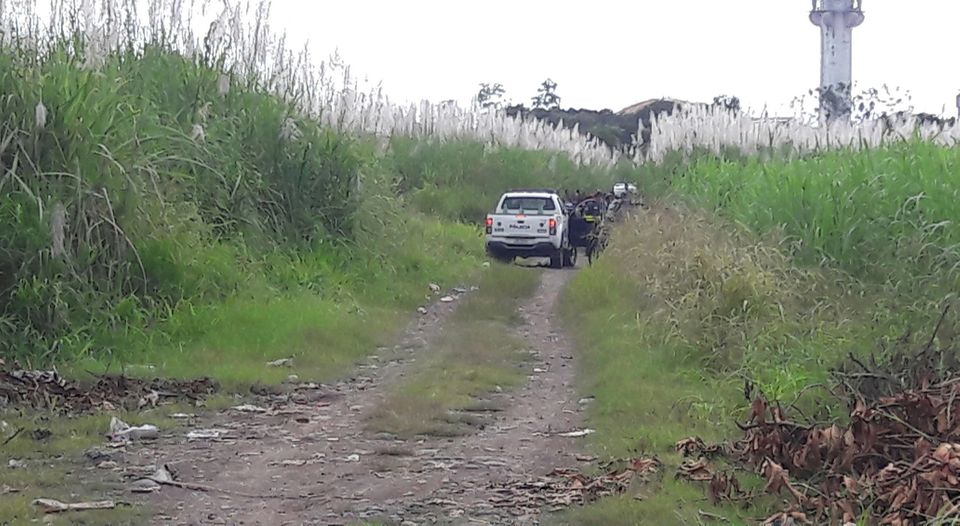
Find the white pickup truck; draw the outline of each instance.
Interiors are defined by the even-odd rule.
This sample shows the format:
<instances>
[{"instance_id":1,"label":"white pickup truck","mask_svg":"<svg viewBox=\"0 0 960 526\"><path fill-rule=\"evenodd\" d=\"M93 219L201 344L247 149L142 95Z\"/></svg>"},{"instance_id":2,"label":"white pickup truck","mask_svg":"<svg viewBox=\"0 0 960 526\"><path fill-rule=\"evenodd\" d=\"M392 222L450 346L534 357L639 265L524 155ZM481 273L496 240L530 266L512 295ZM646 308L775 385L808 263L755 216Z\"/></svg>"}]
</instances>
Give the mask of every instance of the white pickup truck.
<instances>
[{"instance_id":1,"label":"white pickup truck","mask_svg":"<svg viewBox=\"0 0 960 526\"><path fill-rule=\"evenodd\" d=\"M577 249L570 244L568 232L569 214L557 192L550 190L515 190L503 194L494 211L486 216L486 250L488 255L498 260L508 262L517 257L549 257L551 267L558 268L576 266Z\"/></svg>"}]
</instances>

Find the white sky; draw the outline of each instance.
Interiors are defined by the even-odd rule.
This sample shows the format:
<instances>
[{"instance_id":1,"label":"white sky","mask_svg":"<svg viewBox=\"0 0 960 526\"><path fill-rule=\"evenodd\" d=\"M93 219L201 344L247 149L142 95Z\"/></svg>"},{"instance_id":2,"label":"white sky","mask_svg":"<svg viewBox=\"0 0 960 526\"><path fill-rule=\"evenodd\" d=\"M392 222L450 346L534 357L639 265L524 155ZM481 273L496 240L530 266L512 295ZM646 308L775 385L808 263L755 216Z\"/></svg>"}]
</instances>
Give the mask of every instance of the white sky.
<instances>
[{"instance_id":1,"label":"white sky","mask_svg":"<svg viewBox=\"0 0 960 526\"><path fill-rule=\"evenodd\" d=\"M591 0L587 1L537 0L273 0L274 30L287 32L291 45L299 46L309 39L311 52L320 59L337 49L355 74L383 84L385 92L396 102L455 99L464 103L477 92L479 82L502 82L511 100L528 104L541 81L550 76L557 84L562 106L617 110L641 100L662 96L705 102L722 93L738 95L745 106L756 109L766 106L778 113L786 113L785 105L819 83L819 29L808 22L809 0ZM854 30L853 78L859 88L889 86L911 91L916 111L954 114L960 79L960 0L864 0L865 23Z\"/></svg>"}]
</instances>

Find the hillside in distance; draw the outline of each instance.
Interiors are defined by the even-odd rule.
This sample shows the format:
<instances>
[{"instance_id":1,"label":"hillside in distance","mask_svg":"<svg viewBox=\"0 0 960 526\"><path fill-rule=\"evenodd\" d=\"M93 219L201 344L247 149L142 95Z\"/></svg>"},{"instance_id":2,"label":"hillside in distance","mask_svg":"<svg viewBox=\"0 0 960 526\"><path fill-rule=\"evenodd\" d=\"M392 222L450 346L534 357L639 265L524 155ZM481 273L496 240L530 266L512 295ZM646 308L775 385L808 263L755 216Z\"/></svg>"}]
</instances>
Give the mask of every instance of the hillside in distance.
<instances>
[{"instance_id":1,"label":"hillside in distance","mask_svg":"<svg viewBox=\"0 0 960 526\"><path fill-rule=\"evenodd\" d=\"M504 109L507 115L528 118L532 117L555 125L562 122L564 127L572 128L577 125L580 132L594 136L613 149L622 150L645 143L649 140L650 121L652 116L664 114L670 115L679 110L723 105L730 109L739 110L739 100L735 97L720 96L715 98L712 103L691 102L670 98L654 98L631 105L616 112L609 109L597 110L586 109L536 108L528 108L522 104L508 106ZM639 142L636 136L641 121L644 128Z\"/></svg>"}]
</instances>

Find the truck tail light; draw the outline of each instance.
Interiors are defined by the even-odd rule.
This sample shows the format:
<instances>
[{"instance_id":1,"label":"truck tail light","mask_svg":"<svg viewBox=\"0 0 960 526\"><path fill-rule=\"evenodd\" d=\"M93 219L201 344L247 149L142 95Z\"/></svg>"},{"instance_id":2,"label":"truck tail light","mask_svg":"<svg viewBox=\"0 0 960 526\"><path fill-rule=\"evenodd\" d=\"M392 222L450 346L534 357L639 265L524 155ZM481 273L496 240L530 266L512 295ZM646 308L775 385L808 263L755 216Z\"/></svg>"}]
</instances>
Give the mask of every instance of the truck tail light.
<instances>
[{"instance_id":1,"label":"truck tail light","mask_svg":"<svg viewBox=\"0 0 960 526\"><path fill-rule=\"evenodd\" d=\"M552 218L548 220L549 234L551 235L555 235L557 231L557 223L556 219Z\"/></svg>"},{"instance_id":2,"label":"truck tail light","mask_svg":"<svg viewBox=\"0 0 960 526\"><path fill-rule=\"evenodd\" d=\"M492 217L487 217L486 220L486 233L488 234L492 233L493 219Z\"/></svg>"}]
</instances>

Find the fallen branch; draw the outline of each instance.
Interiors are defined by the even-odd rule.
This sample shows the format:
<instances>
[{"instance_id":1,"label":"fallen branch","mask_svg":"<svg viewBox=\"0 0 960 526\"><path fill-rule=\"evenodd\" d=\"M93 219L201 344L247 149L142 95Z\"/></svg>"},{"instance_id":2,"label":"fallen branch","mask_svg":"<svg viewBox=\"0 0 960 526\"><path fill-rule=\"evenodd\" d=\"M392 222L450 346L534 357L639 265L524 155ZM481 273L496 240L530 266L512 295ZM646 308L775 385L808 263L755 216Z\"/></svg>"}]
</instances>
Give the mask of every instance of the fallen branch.
<instances>
[{"instance_id":1,"label":"fallen branch","mask_svg":"<svg viewBox=\"0 0 960 526\"><path fill-rule=\"evenodd\" d=\"M171 486L189 490L197 491L221 493L245 498L258 499L271 499L288 500L300 499L304 498L300 496L269 495L250 494L228 490L209 485L171 480L165 479L161 477L144 477L149 480L161 485Z\"/></svg>"},{"instance_id":2,"label":"fallen branch","mask_svg":"<svg viewBox=\"0 0 960 526\"><path fill-rule=\"evenodd\" d=\"M24 429L25 428L21 427L17 429L16 429L12 435L7 438L1 443L0 442L0 447L4 447L5 446L17 437Z\"/></svg>"}]
</instances>

